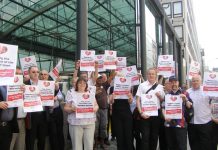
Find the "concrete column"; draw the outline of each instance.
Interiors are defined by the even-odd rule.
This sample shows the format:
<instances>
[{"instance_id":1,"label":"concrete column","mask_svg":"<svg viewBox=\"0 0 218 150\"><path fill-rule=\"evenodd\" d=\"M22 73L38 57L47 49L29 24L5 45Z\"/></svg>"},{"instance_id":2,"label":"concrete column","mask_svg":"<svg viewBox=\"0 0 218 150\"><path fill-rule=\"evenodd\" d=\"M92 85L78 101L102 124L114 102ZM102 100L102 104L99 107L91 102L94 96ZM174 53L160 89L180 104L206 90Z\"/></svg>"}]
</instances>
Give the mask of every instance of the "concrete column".
<instances>
[{"instance_id":1,"label":"concrete column","mask_svg":"<svg viewBox=\"0 0 218 150\"><path fill-rule=\"evenodd\" d=\"M162 19L161 24L162 22L162 55L166 55L166 25L165 16L163 16Z\"/></svg>"},{"instance_id":2,"label":"concrete column","mask_svg":"<svg viewBox=\"0 0 218 150\"><path fill-rule=\"evenodd\" d=\"M142 75L144 78L145 80L146 76L147 64L146 59L147 55L146 48L146 24L145 9L145 0L140 0L139 3L140 1L139 5L140 3L140 37L141 41L140 39L141 43L140 41L141 45L140 45L141 47L141 71Z\"/></svg>"},{"instance_id":3,"label":"concrete column","mask_svg":"<svg viewBox=\"0 0 218 150\"><path fill-rule=\"evenodd\" d=\"M75 60L78 60L80 58L80 54L81 50L84 50L88 49L88 0L77 0L77 49L75 55Z\"/></svg>"}]
</instances>

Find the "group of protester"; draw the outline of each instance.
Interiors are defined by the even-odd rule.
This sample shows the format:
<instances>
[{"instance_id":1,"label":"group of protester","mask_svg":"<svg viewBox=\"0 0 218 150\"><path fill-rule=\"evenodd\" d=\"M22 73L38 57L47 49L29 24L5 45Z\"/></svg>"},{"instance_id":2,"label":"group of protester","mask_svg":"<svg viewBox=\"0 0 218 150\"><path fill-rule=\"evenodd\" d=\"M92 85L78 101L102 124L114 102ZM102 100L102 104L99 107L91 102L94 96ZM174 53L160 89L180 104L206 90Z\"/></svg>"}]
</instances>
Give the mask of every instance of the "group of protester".
<instances>
[{"instance_id":1,"label":"group of protester","mask_svg":"<svg viewBox=\"0 0 218 150\"><path fill-rule=\"evenodd\" d=\"M211 102L217 97L209 97L203 90L201 84L201 75L194 76L191 81L191 88L187 89L178 87L181 84L175 76L165 79L163 83L158 82L157 70L153 68L148 69L146 73L146 81L139 77L141 84L136 86L132 86L130 91L127 95L127 99L120 99L114 93L113 80L115 76L121 76L115 70L111 71L109 76L105 73L98 74L98 63L95 63L95 71L90 75L86 72L79 71L80 61L76 62L72 82L72 88L68 90L65 99L64 111L61 108L61 104L60 100L63 100L60 87L55 83L55 102L53 107L44 107L42 111L38 112L24 113L22 108L8 108L6 100L7 91L5 86L0 86L0 149L5 150L13 149L22 150L33 150L35 141L37 138L37 146L39 150L45 150L45 139L48 134L51 150L64 150L63 119L63 111L67 112L68 116L67 120L69 125L69 133L73 150L90 150L99 148L108 149L105 140L109 136L107 131L108 121L111 115L111 122L112 138L116 138L118 150L157 150L158 139L160 150L187 150L187 139L188 137L191 150L217 150L217 127L218 119L212 117L211 108ZM95 97L93 111L96 117L86 118L77 118L76 113L78 100L76 94L85 94L87 95L95 93ZM180 96L182 100L182 119L170 119L166 117L165 110L165 100L167 95L171 95ZM141 99L144 94L153 94L157 98L158 116L150 116L145 114L142 108ZM37 85L38 80L48 80L48 72L44 70L40 72L36 66L29 67L29 78L23 83L26 85ZM17 74L22 74L21 69L18 67L16 71ZM192 109L191 115L189 114Z\"/></svg>"}]
</instances>

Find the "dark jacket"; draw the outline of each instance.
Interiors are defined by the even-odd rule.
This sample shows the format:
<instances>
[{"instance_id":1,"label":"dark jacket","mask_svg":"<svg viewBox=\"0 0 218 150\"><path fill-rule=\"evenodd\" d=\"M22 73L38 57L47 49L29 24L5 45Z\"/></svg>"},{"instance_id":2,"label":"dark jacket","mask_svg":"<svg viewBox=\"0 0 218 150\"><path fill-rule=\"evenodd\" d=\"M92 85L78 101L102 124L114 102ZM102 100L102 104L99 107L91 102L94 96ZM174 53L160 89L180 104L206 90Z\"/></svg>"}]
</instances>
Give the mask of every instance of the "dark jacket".
<instances>
[{"instance_id":1,"label":"dark jacket","mask_svg":"<svg viewBox=\"0 0 218 150\"><path fill-rule=\"evenodd\" d=\"M9 120L9 123L12 129L12 133L18 133L19 131L17 120L17 108L13 108L14 114L13 118L10 122ZM0 101L6 101L6 99L7 93L3 92L5 91L2 89L6 87L0 86ZM2 109L0 109L0 117L1 115Z\"/></svg>"}]
</instances>

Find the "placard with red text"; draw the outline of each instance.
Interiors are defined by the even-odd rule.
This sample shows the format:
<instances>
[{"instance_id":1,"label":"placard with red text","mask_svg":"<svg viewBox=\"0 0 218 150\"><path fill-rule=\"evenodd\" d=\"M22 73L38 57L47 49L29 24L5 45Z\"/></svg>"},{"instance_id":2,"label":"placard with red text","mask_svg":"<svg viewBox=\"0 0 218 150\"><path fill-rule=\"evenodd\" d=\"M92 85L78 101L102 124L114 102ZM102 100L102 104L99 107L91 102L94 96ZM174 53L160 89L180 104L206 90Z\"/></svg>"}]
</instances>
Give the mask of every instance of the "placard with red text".
<instances>
[{"instance_id":1,"label":"placard with red text","mask_svg":"<svg viewBox=\"0 0 218 150\"><path fill-rule=\"evenodd\" d=\"M142 94L140 98L141 98L141 107L142 111L145 115L152 116L158 116L158 102L157 102L158 100L156 95L154 94Z\"/></svg>"},{"instance_id":2,"label":"placard with red text","mask_svg":"<svg viewBox=\"0 0 218 150\"><path fill-rule=\"evenodd\" d=\"M14 81L14 79L16 68L17 60L18 46L14 45L11 45L0 43L0 85L12 85Z\"/></svg>"},{"instance_id":3,"label":"placard with red text","mask_svg":"<svg viewBox=\"0 0 218 150\"><path fill-rule=\"evenodd\" d=\"M181 99L180 95L174 95L168 94L166 95L165 96L165 118L170 119L182 119L182 97Z\"/></svg>"},{"instance_id":4,"label":"placard with red text","mask_svg":"<svg viewBox=\"0 0 218 150\"><path fill-rule=\"evenodd\" d=\"M38 87L39 86L33 85L25 85L24 100L23 109L24 107L24 112L35 112L42 111L43 109L40 95L40 91Z\"/></svg>"},{"instance_id":5,"label":"placard with red text","mask_svg":"<svg viewBox=\"0 0 218 150\"><path fill-rule=\"evenodd\" d=\"M76 110L76 118L95 118L94 108L95 94L91 93L81 93L75 92L76 94L77 99Z\"/></svg>"},{"instance_id":6,"label":"placard with red text","mask_svg":"<svg viewBox=\"0 0 218 150\"><path fill-rule=\"evenodd\" d=\"M8 85L7 88L7 96L6 100L9 108L14 107L19 107L23 106L23 92L21 88L21 87L23 84L23 76L21 75L15 75L14 80L14 84L12 85Z\"/></svg>"},{"instance_id":7,"label":"placard with red text","mask_svg":"<svg viewBox=\"0 0 218 150\"><path fill-rule=\"evenodd\" d=\"M95 51L91 50L81 50L80 63L80 71L95 71Z\"/></svg>"},{"instance_id":8,"label":"placard with red text","mask_svg":"<svg viewBox=\"0 0 218 150\"><path fill-rule=\"evenodd\" d=\"M42 106L54 106L54 97L55 85L55 81L49 81L39 80L38 83L39 88L40 92L41 102L42 100Z\"/></svg>"}]
</instances>

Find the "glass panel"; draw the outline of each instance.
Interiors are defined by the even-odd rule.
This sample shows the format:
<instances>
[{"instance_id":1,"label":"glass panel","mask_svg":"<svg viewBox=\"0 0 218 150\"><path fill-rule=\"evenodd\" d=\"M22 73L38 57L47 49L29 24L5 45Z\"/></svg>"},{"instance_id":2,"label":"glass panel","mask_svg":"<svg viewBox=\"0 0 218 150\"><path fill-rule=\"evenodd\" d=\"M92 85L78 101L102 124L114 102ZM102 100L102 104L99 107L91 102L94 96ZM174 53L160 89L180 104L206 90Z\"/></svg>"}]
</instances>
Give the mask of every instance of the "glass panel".
<instances>
[{"instance_id":1,"label":"glass panel","mask_svg":"<svg viewBox=\"0 0 218 150\"><path fill-rule=\"evenodd\" d=\"M154 16L148 8L146 5L145 9L146 13L146 44L147 56L146 60L147 62L147 66L148 68L153 67L157 66L156 65L157 59L157 52L156 35L156 29L155 18Z\"/></svg>"},{"instance_id":2,"label":"glass panel","mask_svg":"<svg viewBox=\"0 0 218 150\"><path fill-rule=\"evenodd\" d=\"M182 15L182 2L174 2L173 5L174 5L173 12L174 17L181 17Z\"/></svg>"},{"instance_id":3,"label":"glass panel","mask_svg":"<svg viewBox=\"0 0 218 150\"><path fill-rule=\"evenodd\" d=\"M163 6L163 7L167 15L167 16L171 17L171 3L165 3L161 5Z\"/></svg>"},{"instance_id":4,"label":"glass panel","mask_svg":"<svg viewBox=\"0 0 218 150\"><path fill-rule=\"evenodd\" d=\"M183 38L183 26L175 26L174 28L179 38Z\"/></svg>"}]
</instances>

